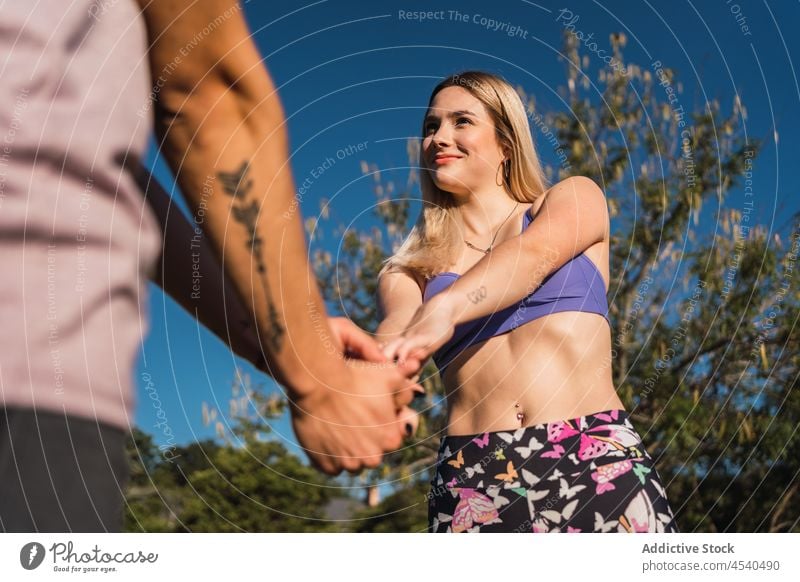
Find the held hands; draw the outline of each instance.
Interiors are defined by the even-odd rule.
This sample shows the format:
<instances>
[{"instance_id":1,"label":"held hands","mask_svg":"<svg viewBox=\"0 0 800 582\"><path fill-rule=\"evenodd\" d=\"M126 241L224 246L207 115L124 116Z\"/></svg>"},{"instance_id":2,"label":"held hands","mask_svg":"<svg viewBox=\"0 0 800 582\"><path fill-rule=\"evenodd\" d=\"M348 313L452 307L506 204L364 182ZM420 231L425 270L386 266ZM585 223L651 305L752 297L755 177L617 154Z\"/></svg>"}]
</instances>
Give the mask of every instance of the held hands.
<instances>
[{"instance_id":1,"label":"held hands","mask_svg":"<svg viewBox=\"0 0 800 582\"><path fill-rule=\"evenodd\" d=\"M344 366L338 366L330 378L320 378L321 386L310 393L291 402L293 428L313 464L325 473L335 475L344 470L353 473L380 465L384 453L398 449L402 444L403 438L414 433L418 424L417 413L408 406L416 395L424 395L424 389L417 384L420 361L410 357L401 367L388 361L372 338L345 317L328 319L334 342L339 351L336 357L344 357Z\"/></svg>"},{"instance_id":2,"label":"held hands","mask_svg":"<svg viewBox=\"0 0 800 582\"><path fill-rule=\"evenodd\" d=\"M383 353L391 362L396 360L402 365L408 365L408 361L423 363L436 351L452 338L455 330L454 317L447 303L438 301L434 298L420 306L407 326L402 336L388 343L383 349Z\"/></svg>"},{"instance_id":3,"label":"held hands","mask_svg":"<svg viewBox=\"0 0 800 582\"><path fill-rule=\"evenodd\" d=\"M370 335L362 330L346 317L332 317L328 319L333 336L333 340L339 350L348 358L377 363L381 363L389 361L381 350L381 345L375 342ZM401 367L403 371L410 373L417 372L423 362L412 358Z\"/></svg>"}]
</instances>

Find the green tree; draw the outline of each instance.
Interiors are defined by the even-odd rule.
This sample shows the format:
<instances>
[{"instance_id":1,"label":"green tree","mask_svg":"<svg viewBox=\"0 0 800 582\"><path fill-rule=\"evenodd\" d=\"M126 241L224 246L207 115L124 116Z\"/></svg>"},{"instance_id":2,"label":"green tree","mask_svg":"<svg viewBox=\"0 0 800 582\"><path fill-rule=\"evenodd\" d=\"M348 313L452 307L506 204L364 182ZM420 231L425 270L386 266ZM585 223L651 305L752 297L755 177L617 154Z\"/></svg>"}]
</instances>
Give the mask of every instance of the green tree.
<instances>
[{"instance_id":1,"label":"green tree","mask_svg":"<svg viewBox=\"0 0 800 582\"><path fill-rule=\"evenodd\" d=\"M139 429L134 428L129 438L127 448L130 471L130 479L126 493L126 504L124 520L124 530L131 532L170 532L175 531L178 516L170 509L178 504L180 490L174 487L166 463L150 436Z\"/></svg>"},{"instance_id":2,"label":"green tree","mask_svg":"<svg viewBox=\"0 0 800 582\"><path fill-rule=\"evenodd\" d=\"M284 400L276 393L267 393L263 384L253 385L248 377L238 377L233 384L228 421L230 428L226 430L217 411L204 406L204 421L216 426L218 438L171 449L162 455L150 436L137 429L133 431L127 448L131 464L131 478L128 490L125 527L126 531L199 532L280 532L337 531L335 523L327 519L325 508L330 501L343 495L336 482L311 468L270 436L269 421L284 414Z\"/></svg>"},{"instance_id":3,"label":"green tree","mask_svg":"<svg viewBox=\"0 0 800 582\"><path fill-rule=\"evenodd\" d=\"M326 480L320 473L301 462L299 458L288 453L284 446L275 441L263 442L249 440L240 447L219 447L209 459L207 468L192 473L187 480L194 494L185 499L181 519L186 530L212 532L297 532L333 530L333 526L325 520L323 509L332 496L326 486Z\"/></svg>"},{"instance_id":4,"label":"green tree","mask_svg":"<svg viewBox=\"0 0 800 582\"><path fill-rule=\"evenodd\" d=\"M799 531L798 480L800 461L797 429L800 407L798 392L798 287L791 284L798 253L800 225L795 215L790 236L756 224L752 190L760 143L746 133L746 107L735 97L726 114L717 99L696 105L686 99L675 71L657 64L644 67L624 61L625 35L610 35L615 61L625 66L603 66L590 55L581 55L579 39L567 32L564 46L566 81L560 92L568 108L538 113L534 99L518 88L528 106L532 130L545 160L554 155L561 163L546 169L553 182L571 175L588 175L605 189L612 219L610 308L612 324L614 382L664 480L682 531ZM405 238L419 192L415 169L403 180L386 179L375 164L361 163L364 174L371 177L376 201L375 214L381 225L366 231L328 227L344 241L335 263L326 249L313 249L314 265L326 300L367 330L378 327L375 299L377 276L382 261ZM442 385L434 367L429 363L423 375L429 397L417 406L423 417L414 444L388 457L383 466L365 475L368 483L392 482L395 492L377 507L360 514L357 531L419 531L425 524L426 492L444 422ZM409 165L416 168L417 141L408 141ZM728 201L728 194L736 187L745 187L744 201ZM330 219L323 199L320 231Z\"/></svg>"}]
</instances>

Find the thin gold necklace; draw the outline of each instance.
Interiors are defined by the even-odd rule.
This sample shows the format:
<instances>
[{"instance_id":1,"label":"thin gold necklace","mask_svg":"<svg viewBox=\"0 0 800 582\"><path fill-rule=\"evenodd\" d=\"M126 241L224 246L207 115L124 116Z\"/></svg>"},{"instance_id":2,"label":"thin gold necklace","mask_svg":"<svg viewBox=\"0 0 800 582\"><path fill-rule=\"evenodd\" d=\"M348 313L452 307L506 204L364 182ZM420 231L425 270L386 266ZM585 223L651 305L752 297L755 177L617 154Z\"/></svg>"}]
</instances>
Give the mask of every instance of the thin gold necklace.
<instances>
[{"instance_id":1,"label":"thin gold necklace","mask_svg":"<svg viewBox=\"0 0 800 582\"><path fill-rule=\"evenodd\" d=\"M482 249L477 247L464 239L466 245L475 250L488 254L492 249L495 241L499 233L503 226L508 220L520 204L518 201L515 206L497 230L492 240L488 249Z\"/></svg>"}]
</instances>

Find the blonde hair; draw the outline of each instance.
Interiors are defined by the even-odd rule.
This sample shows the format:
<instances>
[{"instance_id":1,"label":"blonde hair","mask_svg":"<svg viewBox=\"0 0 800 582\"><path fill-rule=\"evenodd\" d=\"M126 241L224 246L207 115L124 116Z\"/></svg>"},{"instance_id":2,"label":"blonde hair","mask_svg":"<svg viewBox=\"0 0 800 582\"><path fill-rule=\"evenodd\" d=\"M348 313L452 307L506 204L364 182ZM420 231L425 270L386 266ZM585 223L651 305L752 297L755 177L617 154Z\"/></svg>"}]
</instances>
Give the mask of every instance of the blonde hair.
<instances>
[{"instance_id":1,"label":"blonde hair","mask_svg":"<svg viewBox=\"0 0 800 582\"><path fill-rule=\"evenodd\" d=\"M496 75L478 71L467 71L447 77L434 88L428 103L428 110L438 92L448 87L462 87L483 103L494 123L499 144L509 153L510 169L502 172L504 189L511 198L519 202L533 202L546 190L546 180L531 135L525 108L518 94L508 82ZM421 167L420 178L423 207L410 233L394 255L385 260L378 277L389 271L404 270L416 278L428 279L450 267L457 257L463 241L455 224L462 224L458 207L454 205L452 195L438 188L427 171ZM419 160L423 159L421 141Z\"/></svg>"}]
</instances>

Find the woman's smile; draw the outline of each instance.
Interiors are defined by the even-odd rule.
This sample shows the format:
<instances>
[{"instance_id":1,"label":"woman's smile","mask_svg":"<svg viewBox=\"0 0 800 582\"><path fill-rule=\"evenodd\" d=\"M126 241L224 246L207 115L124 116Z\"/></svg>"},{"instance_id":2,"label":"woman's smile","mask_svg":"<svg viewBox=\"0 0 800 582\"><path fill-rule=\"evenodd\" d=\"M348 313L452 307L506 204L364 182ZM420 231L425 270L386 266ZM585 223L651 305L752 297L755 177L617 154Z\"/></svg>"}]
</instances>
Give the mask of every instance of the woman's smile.
<instances>
[{"instance_id":1,"label":"woman's smile","mask_svg":"<svg viewBox=\"0 0 800 582\"><path fill-rule=\"evenodd\" d=\"M450 163L460 159L460 156L453 156L450 155L446 156L437 156L434 160L435 165L441 165Z\"/></svg>"}]
</instances>

